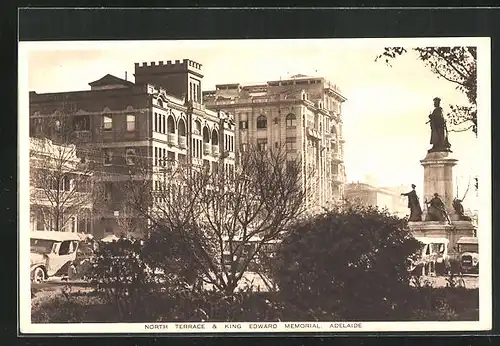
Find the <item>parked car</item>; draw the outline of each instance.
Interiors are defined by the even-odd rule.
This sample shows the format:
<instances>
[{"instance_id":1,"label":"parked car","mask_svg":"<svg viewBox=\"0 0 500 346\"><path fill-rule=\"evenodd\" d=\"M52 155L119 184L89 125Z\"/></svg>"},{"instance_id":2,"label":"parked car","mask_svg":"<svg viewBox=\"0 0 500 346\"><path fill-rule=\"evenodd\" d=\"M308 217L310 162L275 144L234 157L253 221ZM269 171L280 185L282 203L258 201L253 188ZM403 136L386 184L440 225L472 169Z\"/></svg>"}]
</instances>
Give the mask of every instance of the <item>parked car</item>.
<instances>
[{"instance_id":1,"label":"parked car","mask_svg":"<svg viewBox=\"0 0 500 346\"><path fill-rule=\"evenodd\" d=\"M463 273L479 274L479 264L478 241L478 237L461 237L456 244L458 255L460 270Z\"/></svg>"},{"instance_id":2,"label":"parked car","mask_svg":"<svg viewBox=\"0 0 500 346\"><path fill-rule=\"evenodd\" d=\"M50 277L60 275L67 275L70 266L76 258L78 246L81 238L76 233L66 232L44 231L31 231L30 250L30 258L31 280L33 282L40 283Z\"/></svg>"},{"instance_id":3,"label":"parked car","mask_svg":"<svg viewBox=\"0 0 500 346\"><path fill-rule=\"evenodd\" d=\"M418 237L414 238L423 245L416 255L416 260L409 259L409 269L415 276L444 275L448 270L450 257L449 252L449 240L445 238L423 237Z\"/></svg>"}]
</instances>

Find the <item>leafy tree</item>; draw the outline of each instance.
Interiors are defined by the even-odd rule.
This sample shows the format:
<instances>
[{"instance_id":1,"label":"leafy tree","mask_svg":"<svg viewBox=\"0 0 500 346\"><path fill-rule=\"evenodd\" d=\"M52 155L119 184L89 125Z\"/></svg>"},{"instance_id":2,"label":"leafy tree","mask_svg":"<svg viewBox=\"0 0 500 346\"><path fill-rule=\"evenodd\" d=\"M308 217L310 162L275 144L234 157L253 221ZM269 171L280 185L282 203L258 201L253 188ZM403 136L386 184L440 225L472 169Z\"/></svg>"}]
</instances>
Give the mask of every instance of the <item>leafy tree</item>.
<instances>
[{"instance_id":1,"label":"leafy tree","mask_svg":"<svg viewBox=\"0 0 500 346\"><path fill-rule=\"evenodd\" d=\"M465 94L469 102L469 105L450 105L451 112L447 115L454 128L449 131L459 132L466 131L471 129L477 136L477 105L476 101L477 95L477 47L460 46L458 47L421 47L411 49L418 55L418 59L422 61L438 78L442 78L454 84L458 90ZM376 57L376 61L380 59L384 60L387 65L391 66L390 61L403 54L407 53L407 49L403 47L386 47L383 53Z\"/></svg>"},{"instance_id":2,"label":"leafy tree","mask_svg":"<svg viewBox=\"0 0 500 346\"><path fill-rule=\"evenodd\" d=\"M407 266L407 261L419 247L419 243L410 234L406 219L401 219L372 207L365 207L346 203L346 205L327 211L296 226L283 241L278 251L274 266L274 277L285 300L294 302L300 309L316 309L327 319L332 316L340 316L345 319L372 320L383 319L389 315L394 317L394 312L408 295L410 276Z\"/></svg>"}]
</instances>

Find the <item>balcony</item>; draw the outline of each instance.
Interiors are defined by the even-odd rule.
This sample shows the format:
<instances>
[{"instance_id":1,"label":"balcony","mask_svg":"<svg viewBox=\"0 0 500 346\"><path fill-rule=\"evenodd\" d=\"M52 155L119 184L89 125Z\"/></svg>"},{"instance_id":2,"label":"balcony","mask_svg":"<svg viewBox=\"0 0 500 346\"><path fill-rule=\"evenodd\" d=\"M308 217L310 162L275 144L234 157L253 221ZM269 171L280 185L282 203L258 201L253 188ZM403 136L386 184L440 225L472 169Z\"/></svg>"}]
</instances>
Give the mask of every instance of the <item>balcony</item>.
<instances>
[{"instance_id":1,"label":"balcony","mask_svg":"<svg viewBox=\"0 0 500 346\"><path fill-rule=\"evenodd\" d=\"M212 145L212 155L218 157L220 155L219 146L217 145Z\"/></svg>"},{"instance_id":2,"label":"balcony","mask_svg":"<svg viewBox=\"0 0 500 346\"><path fill-rule=\"evenodd\" d=\"M343 175L337 174L331 174L331 179L334 184L340 184L344 183L342 176Z\"/></svg>"},{"instance_id":3,"label":"balcony","mask_svg":"<svg viewBox=\"0 0 500 346\"><path fill-rule=\"evenodd\" d=\"M167 138L168 144L173 146L177 146L178 140L178 138L176 134L174 133L168 133L168 137Z\"/></svg>"},{"instance_id":4,"label":"balcony","mask_svg":"<svg viewBox=\"0 0 500 346\"><path fill-rule=\"evenodd\" d=\"M210 143L203 143L203 151L204 155L211 155L212 153L212 147Z\"/></svg>"},{"instance_id":5,"label":"balcony","mask_svg":"<svg viewBox=\"0 0 500 346\"><path fill-rule=\"evenodd\" d=\"M333 152L331 155L331 157L332 161L341 162L343 162L343 159L339 152Z\"/></svg>"},{"instance_id":6,"label":"balcony","mask_svg":"<svg viewBox=\"0 0 500 346\"><path fill-rule=\"evenodd\" d=\"M192 161L193 165L198 166L202 166L203 164L203 159L198 158L194 157L193 156Z\"/></svg>"},{"instance_id":7,"label":"balcony","mask_svg":"<svg viewBox=\"0 0 500 346\"><path fill-rule=\"evenodd\" d=\"M178 144L180 148L185 149L187 147L186 142L186 136L180 136L179 134L178 140Z\"/></svg>"},{"instance_id":8,"label":"balcony","mask_svg":"<svg viewBox=\"0 0 500 346\"><path fill-rule=\"evenodd\" d=\"M312 127L308 126L307 129L307 134L312 137L317 139L321 139L322 137L319 131Z\"/></svg>"},{"instance_id":9,"label":"balcony","mask_svg":"<svg viewBox=\"0 0 500 346\"><path fill-rule=\"evenodd\" d=\"M90 140L91 138L91 131L89 130L75 130L74 133L75 138L82 141Z\"/></svg>"}]
</instances>

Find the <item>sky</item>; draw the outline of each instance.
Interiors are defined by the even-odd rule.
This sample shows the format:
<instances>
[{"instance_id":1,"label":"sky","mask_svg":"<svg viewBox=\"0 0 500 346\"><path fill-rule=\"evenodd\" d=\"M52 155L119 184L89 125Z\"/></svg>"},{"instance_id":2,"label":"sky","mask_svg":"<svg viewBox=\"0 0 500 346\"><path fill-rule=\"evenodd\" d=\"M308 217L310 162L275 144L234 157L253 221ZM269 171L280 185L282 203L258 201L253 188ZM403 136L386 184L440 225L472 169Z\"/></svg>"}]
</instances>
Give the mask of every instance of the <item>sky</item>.
<instances>
[{"instance_id":1,"label":"sky","mask_svg":"<svg viewBox=\"0 0 500 346\"><path fill-rule=\"evenodd\" d=\"M467 98L449 82L438 78L411 51L393 61L391 68L381 61L375 62L375 57L383 51L386 41L361 39L355 40L322 39L318 40L257 40L177 41L144 41L125 44L121 43L33 43L30 47L27 59L27 88L38 93L83 90L90 90L88 83L98 79L108 73L123 78L133 81L134 63L174 60L188 58L202 64L204 73L202 90L211 90L218 84L231 83L252 84L285 78L299 73L312 76L322 76L338 86L347 100L343 106L343 135L346 141L344 155L347 178L348 182L365 181L373 182L380 186L417 185L417 191L422 197L423 168L420 164L430 146L430 128L426 122L433 107L433 97L441 97L444 114L449 111L449 104L467 104ZM454 157L460 161L454 169L455 191L458 185L458 194L461 198L470 180L479 173L481 143L471 131L459 133L450 132L449 137ZM464 202L464 207L477 209L478 197L472 186ZM406 48L417 47L417 42L408 41Z\"/></svg>"}]
</instances>

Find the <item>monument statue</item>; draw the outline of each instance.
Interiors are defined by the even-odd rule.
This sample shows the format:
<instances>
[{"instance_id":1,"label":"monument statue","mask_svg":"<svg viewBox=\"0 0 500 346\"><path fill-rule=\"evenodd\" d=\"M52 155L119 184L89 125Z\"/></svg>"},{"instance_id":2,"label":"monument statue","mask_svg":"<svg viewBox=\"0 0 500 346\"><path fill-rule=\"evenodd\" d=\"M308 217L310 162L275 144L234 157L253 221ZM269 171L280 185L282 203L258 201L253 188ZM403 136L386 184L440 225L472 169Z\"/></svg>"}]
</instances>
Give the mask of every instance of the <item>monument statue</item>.
<instances>
[{"instance_id":1,"label":"monument statue","mask_svg":"<svg viewBox=\"0 0 500 346\"><path fill-rule=\"evenodd\" d=\"M446 210L445 205L437 193L434 193L433 198L429 201L424 201L427 206L428 210L426 218L426 221L448 221L449 224L451 221Z\"/></svg>"},{"instance_id":2,"label":"monument statue","mask_svg":"<svg viewBox=\"0 0 500 346\"><path fill-rule=\"evenodd\" d=\"M402 196L407 196L408 198L408 207L410 210L410 214L409 221L422 221L422 210L420 205L418 196L415 190L416 186L413 184L411 185L412 189L410 192L406 193L401 193Z\"/></svg>"},{"instance_id":3,"label":"monument statue","mask_svg":"<svg viewBox=\"0 0 500 346\"><path fill-rule=\"evenodd\" d=\"M462 204L462 200L455 198L453 201L453 207L455 211L458 216L460 221L471 221L472 219L468 216L466 216L464 212L464 208Z\"/></svg>"},{"instance_id":4,"label":"monument statue","mask_svg":"<svg viewBox=\"0 0 500 346\"><path fill-rule=\"evenodd\" d=\"M429 121L426 123L430 123L431 133L430 144L433 144L432 148L427 151L430 152L450 152L451 145L448 140L448 132L442 109L440 106L440 98L436 97L433 101L434 101L434 108L433 112L429 116Z\"/></svg>"}]
</instances>

